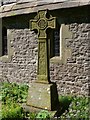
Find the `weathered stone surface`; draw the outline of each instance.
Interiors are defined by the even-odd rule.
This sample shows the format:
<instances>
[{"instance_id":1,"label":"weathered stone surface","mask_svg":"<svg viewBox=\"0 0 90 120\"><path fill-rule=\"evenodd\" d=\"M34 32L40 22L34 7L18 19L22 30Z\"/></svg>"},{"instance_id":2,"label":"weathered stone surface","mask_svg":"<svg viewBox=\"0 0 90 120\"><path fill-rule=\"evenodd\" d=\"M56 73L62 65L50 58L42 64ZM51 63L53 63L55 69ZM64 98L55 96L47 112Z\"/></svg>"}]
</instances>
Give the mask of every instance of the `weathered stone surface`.
<instances>
[{"instance_id":1,"label":"weathered stone surface","mask_svg":"<svg viewBox=\"0 0 90 120\"><path fill-rule=\"evenodd\" d=\"M56 89L57 89L55 84L49 84L35 83L30 83L29 86L29 90L28 94L27 105L38 108L49 110L56 110L58 102L58 98Z\"/></svg>"},{"instance_id":2,"label":"weathered stone surface","mask_svg":"<svg viewBox=\"0 0 90 120\"><path fill-rule=\"evenodd\" d=\"M0 3L3 5L9 4L17 2L17 0L1 0Z\"/></svg>"},{"instance_id":3,"label":"weathered stone surface","mask_svg":"<svg viewBox=\"0 0 90 120\"><path fill-rule=\"evenodd\" d=\"M12 29L10 33L14 37L9 38L10 43L11 41L10 45L14 51L11 57L11 60L8 62L3 62L5 61L0 62L0 70L2 73L0 77L0 81L4 81L2 80L13 82L13 81L20 82L24 82L22 83L26 82L26 83L30 81L28 80L34 80L36 79L37 71L37 53L36 49L38 48L37 42L37 38L35 33L30 31L31 30L25 29L16 30Z\"/></svg>"},{"instance_id":4,"label":"weathered stone surface","mask_svg":"<svg viewBox=\"0 0 90 120\"><path fill-rule=\"evenodd\" d=\"M64 0L60 1L62 0L57 1L59 0L52 1L54 0L50 1L52 0L48 1L41 1L43 0L38 1L34 1L32 2L31 0L28 2L24 2L26 1L22 2L22 0L19 4L19 1L15 3L14 1L15 4L11 4L12 8L11 6L7 12L5 6L7 5L1 6L0 14L0 18L2 17L13 16L11 15L15 16L14 15L26 14L36 12L39 10L43 10L43 8L46 9L52 10L64 8L68 8L81 6L90 5L90 0L85 1L85 2L77 0L72 0L74 1L70 0L71 1L66 0L62 1Z\"/></svg>"},{"instance_id":5,"label":"weathered stone surface","mask_svg":"<svg viewBox=\"0 0 90 120\"><path fill-rule=\"evenodd\" d=\"M89 28L90 24L86 24L84 23L80 24L74 23L69 25L70 30L73 34L73 38L71 39L67 39L66 45L72 50L72 54L71 58L68 59L66 64L63 65L58 62L59 63L51 63L50 67L51 69L50 73L52 82L54 79L57 82L58 86L58 90L60 94L72 94L83 95L87 95L89 94L89 90L88 83L89 85L89 80L88 76L90 67L89 60L90 62L89 54L90 50L89 46L90 44L89 37L90 32Z\"/></svg>"},{"instance_id":6,"label":"weathered stone surface","mask_svg":"<svg viewBox=\"0 0 90 120\"><path fill-rule=\"evenodd\" d=\"M51 18L50 16L47 20L46 14L48 14L48 11L46 10L40 10L42 11L38 11L38 13L34 20L30 20L30 26L31 30L37 29L38 33L38 70L37 68L38 72L37 70L38 82L50 83L49 82L49 57L47 53L48 49L47 38L46 30L49 28L53 28L52 29L56 27L56 18L51 16Z\"/></svg>"}]
</instances>

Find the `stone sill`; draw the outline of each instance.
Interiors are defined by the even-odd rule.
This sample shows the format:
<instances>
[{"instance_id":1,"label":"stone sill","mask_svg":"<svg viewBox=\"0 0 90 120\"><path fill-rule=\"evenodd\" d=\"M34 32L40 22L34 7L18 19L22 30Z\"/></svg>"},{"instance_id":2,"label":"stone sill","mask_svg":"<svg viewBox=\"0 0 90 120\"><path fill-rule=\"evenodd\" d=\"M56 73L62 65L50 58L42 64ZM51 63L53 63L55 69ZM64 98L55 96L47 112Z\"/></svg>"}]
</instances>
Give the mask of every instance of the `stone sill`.
<instances>
[{"instance_id":1,"label":"stone sill","mask_svg":"<svg viewBox=\"0 0 90 120\"><path fill-rule=\"evenodd\" d=\"M0 61L4 62L8 62L9 58L8 59L8 55L5 55L0 57Z\"/></svg>"},{"instance_id":2,"label":"stone sill","mask_svg":"<svg viewBox=\"0 0 90 120\"><path fill-rule=\"evenodd\" d=\"M57 56L53 57L50 59L51 64L52 63L62 63L61 57Z\"/></svg>"}]
</instances>

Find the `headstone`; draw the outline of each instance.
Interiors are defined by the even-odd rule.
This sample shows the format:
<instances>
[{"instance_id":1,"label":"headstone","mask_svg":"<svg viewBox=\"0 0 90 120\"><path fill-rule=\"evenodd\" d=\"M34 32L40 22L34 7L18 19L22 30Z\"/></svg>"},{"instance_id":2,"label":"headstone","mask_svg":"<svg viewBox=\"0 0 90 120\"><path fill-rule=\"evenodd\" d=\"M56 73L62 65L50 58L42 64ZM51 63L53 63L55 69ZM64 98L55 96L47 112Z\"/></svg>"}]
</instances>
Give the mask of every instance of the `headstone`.
<instances>
[{"instance_id":1,"label":"headstone","mask_svg":"<svg viewBox=\"0 0 90 120\"><path fill-rule=\"evenodd\" d=\"M56 84L52 83L50 83L49 74L49 64L48 47L47 34L46 32L48 28L50 28L54 29L56 26L56 18L49 15L48 16L48 11L46 10L41 10L41 12L40 10L34 20L30 20L30 24L31 30L37 29L38 33L38 67L37 76L38 78L36 82L34 83L30 83L29 88L27 103L27 105L32 106L38 108L49 110L56 110L56 108L58 101L57 89Z\"/></svg>"}]
</instances>

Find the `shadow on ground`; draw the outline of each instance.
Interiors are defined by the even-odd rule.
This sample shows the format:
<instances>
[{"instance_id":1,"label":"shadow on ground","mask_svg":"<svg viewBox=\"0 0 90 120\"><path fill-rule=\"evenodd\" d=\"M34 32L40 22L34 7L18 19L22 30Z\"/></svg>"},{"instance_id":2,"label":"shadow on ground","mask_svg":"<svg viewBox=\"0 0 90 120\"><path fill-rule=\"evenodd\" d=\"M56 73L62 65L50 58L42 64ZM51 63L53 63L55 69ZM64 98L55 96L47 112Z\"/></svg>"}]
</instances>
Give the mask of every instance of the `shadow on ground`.
<instances>
[{"instance_id":1,"label":"shadow on ground","mask_svg":"<svg viewBox=\"0 0 90 120\"><path fill-rule=\"evenodd\" d=\"M59 99L59 101L56 114L55 115L56 117L60 117L66 110L69 112L69 105L71 104L72 100L72 98L68 98L67 96L61 96Z\"/></svg>"}]
</instances>

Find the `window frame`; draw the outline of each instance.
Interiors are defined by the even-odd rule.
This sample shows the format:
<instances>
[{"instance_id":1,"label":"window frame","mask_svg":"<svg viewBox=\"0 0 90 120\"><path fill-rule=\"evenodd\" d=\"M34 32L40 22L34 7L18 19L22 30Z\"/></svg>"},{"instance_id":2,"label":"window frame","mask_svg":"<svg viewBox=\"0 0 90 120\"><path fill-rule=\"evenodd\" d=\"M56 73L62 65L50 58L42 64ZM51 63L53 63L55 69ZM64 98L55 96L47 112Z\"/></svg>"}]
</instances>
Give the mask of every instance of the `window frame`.
<instances>
[{"instance_id":1,"label":"window frame","mask_svg":"<svg viewBox=\"0 0 90 120\"><path fill-rule=\"evenodd\" d=\"M0 56L7 56L8 54L8 45L7 32L7 28L6 27L2 27L2 55ZM5 47L6 47L6 51L5 52ZM5 39L5 37L6 37L6 38ZM6 45L6 46L5 46L5 45Z\"/></svg>"},{"instance_id":2,"label":"window frame","mask_svg":"<svg viewBox=\"0 0 90 120\"><path fill-rule=\"evenodd\" d=\"M2 36L1 34L0 45L1 45L0 48L0 61L3 62L10 62L11 60L11 56L12 56L14 51L12 47L11 46L10 39L14 36L12 35L11 35L9 31L11 29L7 29L7 55L2 55ZM2 27L1 30L2 31ZM1 33L2 33L3 32L1 32Z\"/></svg>"},{"instance_id":3,"label":"window frame","mask_svg":"<svg viewBox=\"0 0 90 120\"><path fill-rule=\"evenodd\" d=\"M71 57L72 53L72 52L71 48L67 48L66 43L66 39L69 39L67 38L72 39L72 34L70 30L69 29L69 25L63 24L61 24L59 30L60 35L59 33L60 36L59 39L60 37L59 41L60 39L60 55L59 56L55 56L50 59L50 62L55 63L66 64L67 62L67 58L70 57Z\"/></svg>"}]
</instances>

